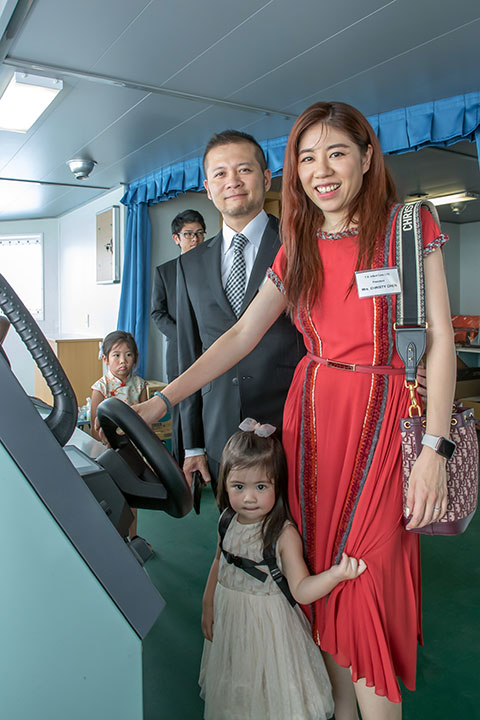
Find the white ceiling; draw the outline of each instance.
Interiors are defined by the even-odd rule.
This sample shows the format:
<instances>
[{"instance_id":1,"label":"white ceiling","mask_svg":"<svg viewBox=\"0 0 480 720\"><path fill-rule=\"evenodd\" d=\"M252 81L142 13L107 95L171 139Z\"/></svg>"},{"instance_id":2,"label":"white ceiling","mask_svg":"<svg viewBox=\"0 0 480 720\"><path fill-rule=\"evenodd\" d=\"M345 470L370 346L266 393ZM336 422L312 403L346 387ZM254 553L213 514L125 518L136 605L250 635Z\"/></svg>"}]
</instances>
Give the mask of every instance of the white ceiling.
<instances>
[{"instance_id":1,"label":"white ceiling","mask_svg":"<svg viewBox=\"0 0 480 720\"><path fill-rule=\"evenodd\" d=\"M27 134L0 132L0 178L56 184L0 181L0 219L56 217L122 183L126 183L166 165L200 155L211 133L230 127L245 130L259 139L287 134L295 116L315 100L341 100L359 107L366 115L478 90L480 7L478 0L343 0L332 3L324 0L129 0L0 0L0 92L16 68L62 78L65 88ZM475 146L464 142L445 151L426 150L389 160L401 192L462 189L480 192L480 178ZM77 156L94 159L98 164L87 182L76 182L66 165L67 160ZM17 14L4 34L15 7ZM21 11L31 6L23 21Z\"/></svg>"}]
</instances>

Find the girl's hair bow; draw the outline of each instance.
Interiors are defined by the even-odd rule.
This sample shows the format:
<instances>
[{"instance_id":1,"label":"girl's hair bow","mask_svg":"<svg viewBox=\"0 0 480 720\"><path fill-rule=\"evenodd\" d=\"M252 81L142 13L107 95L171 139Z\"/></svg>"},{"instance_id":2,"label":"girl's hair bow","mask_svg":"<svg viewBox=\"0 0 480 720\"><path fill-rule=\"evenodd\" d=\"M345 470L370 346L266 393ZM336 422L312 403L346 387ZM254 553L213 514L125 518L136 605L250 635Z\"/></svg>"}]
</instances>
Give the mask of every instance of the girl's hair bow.
<instances>
[{"instance_id":1,"label":"girl's hair bow","mask_svg":"<svg viewBox=\"0 0 480 720\"><path fill-rule=\"evenodd\" d=\"M266 438L273 434L277 428L275 426L268 424L261 424L252 418L246 418L239 424L239 429L246 432L254 432L257 436Z\"/></svg>"}]
</instances>

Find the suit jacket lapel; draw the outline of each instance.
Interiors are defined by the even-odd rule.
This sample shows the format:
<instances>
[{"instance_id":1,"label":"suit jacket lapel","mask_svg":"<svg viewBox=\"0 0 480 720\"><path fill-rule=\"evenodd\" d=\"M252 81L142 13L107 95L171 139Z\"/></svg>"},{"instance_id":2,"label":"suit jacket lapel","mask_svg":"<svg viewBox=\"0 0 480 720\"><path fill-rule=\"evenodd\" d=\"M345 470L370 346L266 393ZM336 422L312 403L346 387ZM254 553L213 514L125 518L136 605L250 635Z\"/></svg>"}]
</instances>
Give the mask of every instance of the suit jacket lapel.
<instances>
[{"instance_id":1,"label":"suit jacket lapel","mask_svg":"<svg viewBox=\"0 0 480 720\"><path fill-rule=\"evenodd\" d=\"M203 278L199 278L200 281L205 281L209 283L211 291L220 306L226 311L231 313L234 318L235 316L226 296L224 290L222 283L221 266L222 240L222 230L215 237L207 241L211 252L204 253L204 259L209 265L205 270Z\"/></svg>"},{"instance_id":2,"label":"suit jacket lapel","mask_svg":"<svg viewBox=\"0 0 480 720\"><path fill-rule=\"evenodd\" d=\"M264 280L267 268L272 265L280 246L278 234L278 221L274 216L269 216L269 222L266 227L256 256L241 308L242 313L250 303Z\"/></svg>"}]
</instances>

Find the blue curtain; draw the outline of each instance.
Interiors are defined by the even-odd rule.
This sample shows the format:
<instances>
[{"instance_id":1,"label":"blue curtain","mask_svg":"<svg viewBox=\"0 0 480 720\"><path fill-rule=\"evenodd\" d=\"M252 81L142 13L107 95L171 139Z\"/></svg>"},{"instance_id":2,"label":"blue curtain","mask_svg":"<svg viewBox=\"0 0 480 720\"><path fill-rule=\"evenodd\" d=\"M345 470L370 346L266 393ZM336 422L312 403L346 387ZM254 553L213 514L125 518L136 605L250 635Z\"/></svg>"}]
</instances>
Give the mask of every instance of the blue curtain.
<instances>
[{"instance_id":1,"label":"blue curtain","mask_svg":"<svg viewBox=\"0 0 480 720\"><path fill-rule=\"evenodd\" d=\"M204 176L201 157L165 167L128 185L127 190L121 201L127 208L127 224L125 242L125 256L123 272L118 327L132 332L137 340L140 355L139 374L145 371L150 300L149 295L150 269L150 224L147 206L168 200L188 191L199 191L203 189ZM421 104L374 115L367 118L378 135L384 154L398 154L415 151L427 146L447 146L463 140L476 141L478 154L480 162L480 91ZM281 175L287 136L283 136L260 142L265 152L268 166L274 176Z\"/></svg>"},{"instance_id":2,"label":"blue curtain","mask_svg":"<svg viewBox=\"0 0 480 720\"><path fill-rule=\"evenodd\" d=\"M385 154L399 154L418 150L428 146L447 146L463 140L476 141L480 126L480 92L473 92L468 94L412 106L372 116L368 118L378 137Z\"/></svg>"},{"instance_id":3,"label":"blue curtain","mask_svg":"<svg viewBox=\"0 0 480 720\"><path fill-rule=\"evenodd\" d=\"M125 330L131 332L135 337L139 352L139 359L137 371L140 376L144 377L148 344L148 328L150 297L150 263L151 241L151 229L147 203L128 204L127 213L122 284L117 329Z\"/></svg>"}]
</instances>

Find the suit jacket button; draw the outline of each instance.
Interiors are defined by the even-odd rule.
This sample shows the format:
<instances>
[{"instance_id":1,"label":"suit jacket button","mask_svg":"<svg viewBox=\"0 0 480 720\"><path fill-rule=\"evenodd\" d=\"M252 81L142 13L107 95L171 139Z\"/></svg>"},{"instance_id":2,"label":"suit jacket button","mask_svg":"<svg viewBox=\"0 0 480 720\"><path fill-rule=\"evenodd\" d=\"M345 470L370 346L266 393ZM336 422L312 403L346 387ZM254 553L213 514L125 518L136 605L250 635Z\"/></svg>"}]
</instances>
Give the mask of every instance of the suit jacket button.
<instances>
[{"instance_id":1,"label":"suit jacket button","mask_svg":"<svg viewBox=\"0 0 480 720\"><path fill-rule=\"evenodd\" d=\"M237 376L236 378L235 376L232 380L232 384L234 385L238 385L239 383Z\"/></svg>"}]
</instances>

